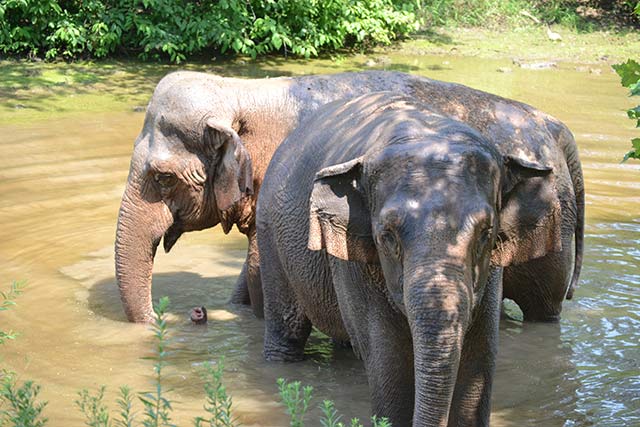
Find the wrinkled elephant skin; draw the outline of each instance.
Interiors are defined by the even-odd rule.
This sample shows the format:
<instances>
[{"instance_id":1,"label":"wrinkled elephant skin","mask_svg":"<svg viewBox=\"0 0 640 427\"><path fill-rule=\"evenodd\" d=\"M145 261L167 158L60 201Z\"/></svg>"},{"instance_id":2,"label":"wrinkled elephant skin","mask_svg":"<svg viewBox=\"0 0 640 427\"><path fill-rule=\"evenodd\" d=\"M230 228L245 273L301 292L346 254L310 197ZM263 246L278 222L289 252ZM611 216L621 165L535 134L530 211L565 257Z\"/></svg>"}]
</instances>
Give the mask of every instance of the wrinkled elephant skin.
<instances>
[{"instance_id":1,"label":"wrinkled elephant skin","mask_svg":"<svg viewBox=\"0 0 640 427\"><path fill-rule=\"evenodd\" d=\"M265 327L264 356L270 361L300 361L312 326L338 340L350 340L356 353L365 361L374 415L388 417L394 426L485 426L489 423L490 395L496 352L503 269L562 252L561 205L556 189L555 160L564 156L550 137L544 147L513 146L490 140L465 124L446 118L415 98L387 91L327 104L296 129L277 150L265 176L257 208L257 228L264 299Z\"/></svg>"},{"instance_id":2,"label":"wrinkled elephant skin","mask_svg":"<svg viewBox=\"0 0 640 427\"><path fill-rule=\"evenodd\" d=\"M382 90L392 90L417 97L442 114L461 120L496 142L503 153L522 148L524 156L536 156L542 148L552 144L551 156L564 152L564 157L551 159L562 164L553 166L563 211L562 222L564 252L523 264L521 269L506 268L505 295L512 298L522 307L528 320L553 320L557 318L568 286L570 295L577 280L582 251L583 197L582 177L575 144L569 131L558 121L528 106L461 86L395 72L368 72L288 78L245 80L191 72L176 72L164 77L157 86L148 107L143 128L135 142L128 179L120 208L116 237L116 276L125 312L129 321L146 322L152 321L151 284L154 255L162 239L164 251L169 251L183 233L221 225L226 233L235 225L248 237L249 247L246 260L232 296L232 302L251 304L257 316L262 316L262 296L255 226L255 206L266 168L276 148L299 122L330 101ZM576 242L575 272L570 286L566 276L575 262L570 257L570 245L574 234ZM549 272L550 281L539 280L541 270Z\"/></svg>"}]
</instances>

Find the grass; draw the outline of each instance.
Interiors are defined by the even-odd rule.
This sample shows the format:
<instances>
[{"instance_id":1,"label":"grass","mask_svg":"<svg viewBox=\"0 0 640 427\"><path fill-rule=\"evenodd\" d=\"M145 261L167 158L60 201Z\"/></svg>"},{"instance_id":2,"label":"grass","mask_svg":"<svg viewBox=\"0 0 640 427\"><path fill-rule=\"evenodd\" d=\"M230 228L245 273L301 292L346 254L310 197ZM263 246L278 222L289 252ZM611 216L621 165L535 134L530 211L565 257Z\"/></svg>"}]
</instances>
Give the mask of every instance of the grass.
<instances>
[{"instance_id":1,"label":"grass","mask_svg":"<svg viewBox=\"0 0 640 427\"><path fill-rule=\"evenodd\" d=\"M552 30L562 35L562 41L556 42L549 40L544 26L537 25L503 30L479 28L436 29L426 34L416 35L413 39L391 49L398 50L409 55L449 55L490 59L498 59L549 60L582 64L604 63L609 65L633 57L637 57L640 50L640 32L622 32L596 31L588 33L582 33L566 27L554 26Z\"/></svg>"}]
</instances>

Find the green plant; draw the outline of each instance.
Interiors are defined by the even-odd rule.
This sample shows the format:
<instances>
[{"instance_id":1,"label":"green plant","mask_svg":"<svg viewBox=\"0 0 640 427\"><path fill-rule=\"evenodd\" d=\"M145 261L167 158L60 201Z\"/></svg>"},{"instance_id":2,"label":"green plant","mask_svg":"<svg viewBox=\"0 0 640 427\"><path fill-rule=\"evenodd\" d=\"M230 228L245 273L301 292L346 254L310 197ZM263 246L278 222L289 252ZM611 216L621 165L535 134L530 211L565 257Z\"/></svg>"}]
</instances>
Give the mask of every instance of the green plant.
<instances>
[{"instance_id":1,"label":"green plant","mask_svg":"<svg viewBox=\"0 0 640 427\"><path fill-rule=\"evenodd\" d=\"M630 96L640 96L640 64L632 59L629 59L624 63L613 65L613 67L616 72L621 78L621 84L629 89L630 93ZM631 139L632 149L624 155L623 162L631 158L634 159L640 159L640 137ZM636 121L636 128L640 128L640 105L627 110L628 118ZM640 5L636 9L640 14Z\"/></svg>"},{"instance_id":2,"label":"green plant","mask_svg":"<svg viewBox=\"0 0 640 427\"><path fill-rule=\"evenodd\" d=\"M321 51L373 44L388 44L395 38L405 36L418 27L415 12L419 8L420 0L327 0L221 0L217 2L193 2L185 0L85 0L81 2L69 2L62 0L0 0L0 52L16 56L43 57L47 59L90 57L101 58L119 51L136 53L143 59L168 59L176 64L184 61L188 56L205 54L213 50L256 56L270 52L280 51L306 57L317 55Z\"/></svg>"},{"instance_id":3,"label":"green plant","mask_svg":"<svg viewBox=\"0 0 640 427\"><path fill-rule=\"evenodd\" d=\"M164 395L168 390L163 389L163 369L167 364L167 360L168 353L167 349L168 339L168 332L165 313L170 301L168 297L162 297L154 308L156 319L152 326L156 342L155 354L145 359L154 361L155 385L155 390L141 393L139 397L144 406L144 418L142 423L144 427L175 427L170 421L170 416L172 409L171 403Z\"/></svg>"},{"instance_id":4,"label":"green plant","mask_svg":"<svg viewBox=\"0 0 640 427\"><path fill-rule=\"evenodd\" d=\"M79 393L80 399L75 402L79 409L86 417L85 425L89 427L110 427L110 422L109 411L103 400L106 387L102 385L98 390L95 396L91 395L87 389L84 389Z\"/></svg>"},{"instance_id":5,"label":"green plant","mask_svg":"<svg viewBox=\"0 0 640 427\"><path fill-rule=\"evenodd\" d=\"M323 427L347 427L344 423L340 421L342 417L337 411L333 402L329 400L324 400L320 406L323 416L320 421ZM375 415L371 418L372 426L375 427L391 427L391 424L387 418L379 418ZM358 418L352 418L350 421L349 427L363 427Z\"/></svg>"},{"instance_id":6,"label":"green plant","mask_svg":"<svg viewBox=\"0 0 640 427\"><path fill-rule=\"evenodd\" d=\"M21 294L26 282L22 281L12 281L11 289L7 292L0 291L0 297L2 298L2 302L0 304L0 311L6 311L15 306L15 298ZM4 343L7 340L16 339L17 334L11 331L6 332L0 330L0 345Z\"/></svg>"},{"instance_id":7,"label":"green plant","mask_svg":"<svg viewBox=\"0 0 640 427\"><path fill-rule=\"evenodd\" d=\"M40 391L40 386L36 385L33 381L25 381L20 387L16 382L14 374L10 373L4 372L0 385L0 404L4 404L0 407L0 425L7 421L16 427L41 427L45 426L47 422L47 418L42 415L42 411L46 407L47 402L38 402L38 395ZM6 408L2 409L4 405Z\"/></svg>"},{"instance_id":8,"label":"green plant","mask_svg":"<svg viewBox=\"0 0 640 427\"><path fill-rule=\"evenodd\" d=\"M284 378L279 378L277 381L280 396L287 409L287 414L291 417L290 426L293 427L304 427L304 417L308 409L312 397L313 387L309 386L302 387L300 381L288 382Z\"/></svg>"},{"instance_id":9,"label":"green plant","mask_svg":"<svg viewBox=\"0 0 640 427\"><path fill-rule=\"evenodd\" d=\"M116 403L120 410L120 418L115 420L115 425L118 427L133 427L135 418L135 415L133 411L133 398L131 393L131 389L126 385L120 387L120 395L116 401Z\"/></svg>"},{"instance_id":10,"label":"green plant","mask_svg":"<svg viewBox=\"0 0 640 427\"><path fill-rule=\"evenodd\" d=\"M209 415L208 419L197 417L195 420L195 427L201 427L207 426L212 427L233 427L237 425L232 413L232 398L227 394L226 389L222 381L224 367L223 362L223 358L214 366L207 362L204 366L204 371L203 376L205 380L204 388L207 397L204 409Z\"/></svg>"}]
</instances>

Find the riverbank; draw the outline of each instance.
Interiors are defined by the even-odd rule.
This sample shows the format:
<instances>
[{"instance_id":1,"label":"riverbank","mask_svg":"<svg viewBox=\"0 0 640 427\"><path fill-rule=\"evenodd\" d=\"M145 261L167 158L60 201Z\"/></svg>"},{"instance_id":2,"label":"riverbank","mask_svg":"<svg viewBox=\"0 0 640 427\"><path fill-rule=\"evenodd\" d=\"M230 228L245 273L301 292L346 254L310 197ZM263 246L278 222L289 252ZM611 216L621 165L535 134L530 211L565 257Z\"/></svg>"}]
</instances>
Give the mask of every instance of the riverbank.
<instances>
[{"instance_id":1,"label":"riverbank","mask_svg":"<svg viewBox=\"0 0 640 427\"><path fill-rule=\"evenodd\" d=\"M418 55L431 55L435 54L478 57L492 59L537 60L585 64L614 64L640 55L640 31L625 30L621 32L607 31L579 32L565 27L555 26L549 28L550 35L546 26L537 25L499 31L479 28L436 29L432 32L414 35L411 40L388 49L400 49L408 53L412 52Z\"/></svg>"},{"instance_id":2,"label":"riverbank","mask_svg":"<svg viewBox=\"0 0 640 427\"><path fill-rule=\"evenodd\" d=\"M125 60L62 62L0 61L0 121L7 123L27 123L66 113L79 112L92 113L112 111L132 112L143 111L155 85L163 75L175 70L183 69L254 78L373 69L383 69L413 72L424 69L434 72L451 66L451 58L456 58L472 83L474 70L473 58L478 58L493 61L496 72L508 73L517 68L569 68L593 74L613 74L610 65L638 56L640 52L640 32L608 32L604 31L581 33L561 27L550 29L561 36L561 41L551 41L544 26L530 26L501 32L477 28L448 30L438 29L428 33L417 34L410 39L385 48L378 48L366 53L343 52L311 60L273 55L253 59L241 56L223 59L218 58L175 65ZM406 57L415 57L413 63L407 63ZM438 73L429 73L429 77L439 78Z\"/></svg>"}]
</instances>

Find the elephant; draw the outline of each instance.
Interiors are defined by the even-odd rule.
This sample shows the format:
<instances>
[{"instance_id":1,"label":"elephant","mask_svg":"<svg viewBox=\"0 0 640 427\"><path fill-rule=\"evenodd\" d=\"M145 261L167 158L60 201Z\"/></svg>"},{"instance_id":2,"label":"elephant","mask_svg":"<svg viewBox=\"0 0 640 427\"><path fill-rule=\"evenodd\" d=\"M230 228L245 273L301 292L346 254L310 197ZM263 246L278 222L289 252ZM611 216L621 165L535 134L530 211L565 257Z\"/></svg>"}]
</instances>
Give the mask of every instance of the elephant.
<instances>
[{"instance_id":1,"label":"elephant","mask_svg":"<svg viewBox=\"0 0 640 427\"><path fill-rule=\"evenodd\" d=\"M562 251L562 207L554 187L556 158L549 153L558 149L554 140L547 140L545 146L520 147L487 138L470 126L442 115L414 97L392 92L380 92L327 104L293 131L276 151L265 174L257 207L257 232L263 290L265 322L264 357L271 361L298 361L304 358L304 346L313 326L337 341L350 341L356 354L363 359L369 384L374 415L388 417L394 426L485 426L489 424L491 387L496 355L503 274L507 268Z\"/></svg>"},{"instance_id":2,"label":"elephant","mask_svg":"<svg viewBox=\"0 0 640 427\"><path fill-rule=\"evenodd\" d=\"M538 143L542 146L553 145L552 154L565 153L556 168L563 211L563 251L505 270L505 295L521 305L526 320L557 320L564 297L570 298L578 279L582 257L584 195L582 175L575 142L565 125L529 106L456 84L442 82L398 72L373 71L324 75L262 79L237 79L196 72L179 71L165 76L156 87L147 108L143 127L134 144L129 173L118 216L115 246L116 277L125 313L130 322L149 322L153 320L151 289L153 262L160 240L167 253L183 233L221 225L226 234L235 226L248 238L247 256L231 298L232 303L250 304L258 318L263 316L263 307L255 224L255 208L264 173L275 150L288 134L304 119L328 102L382 90L393 90L415 97L429 104L435 111L466 123L485 135L508 146L526 146L534 152ZM571 259L571 239L575 239L575 258ZM571 280L566 279L572 268L574 272Z\"/></svg>"}]
</instances>

